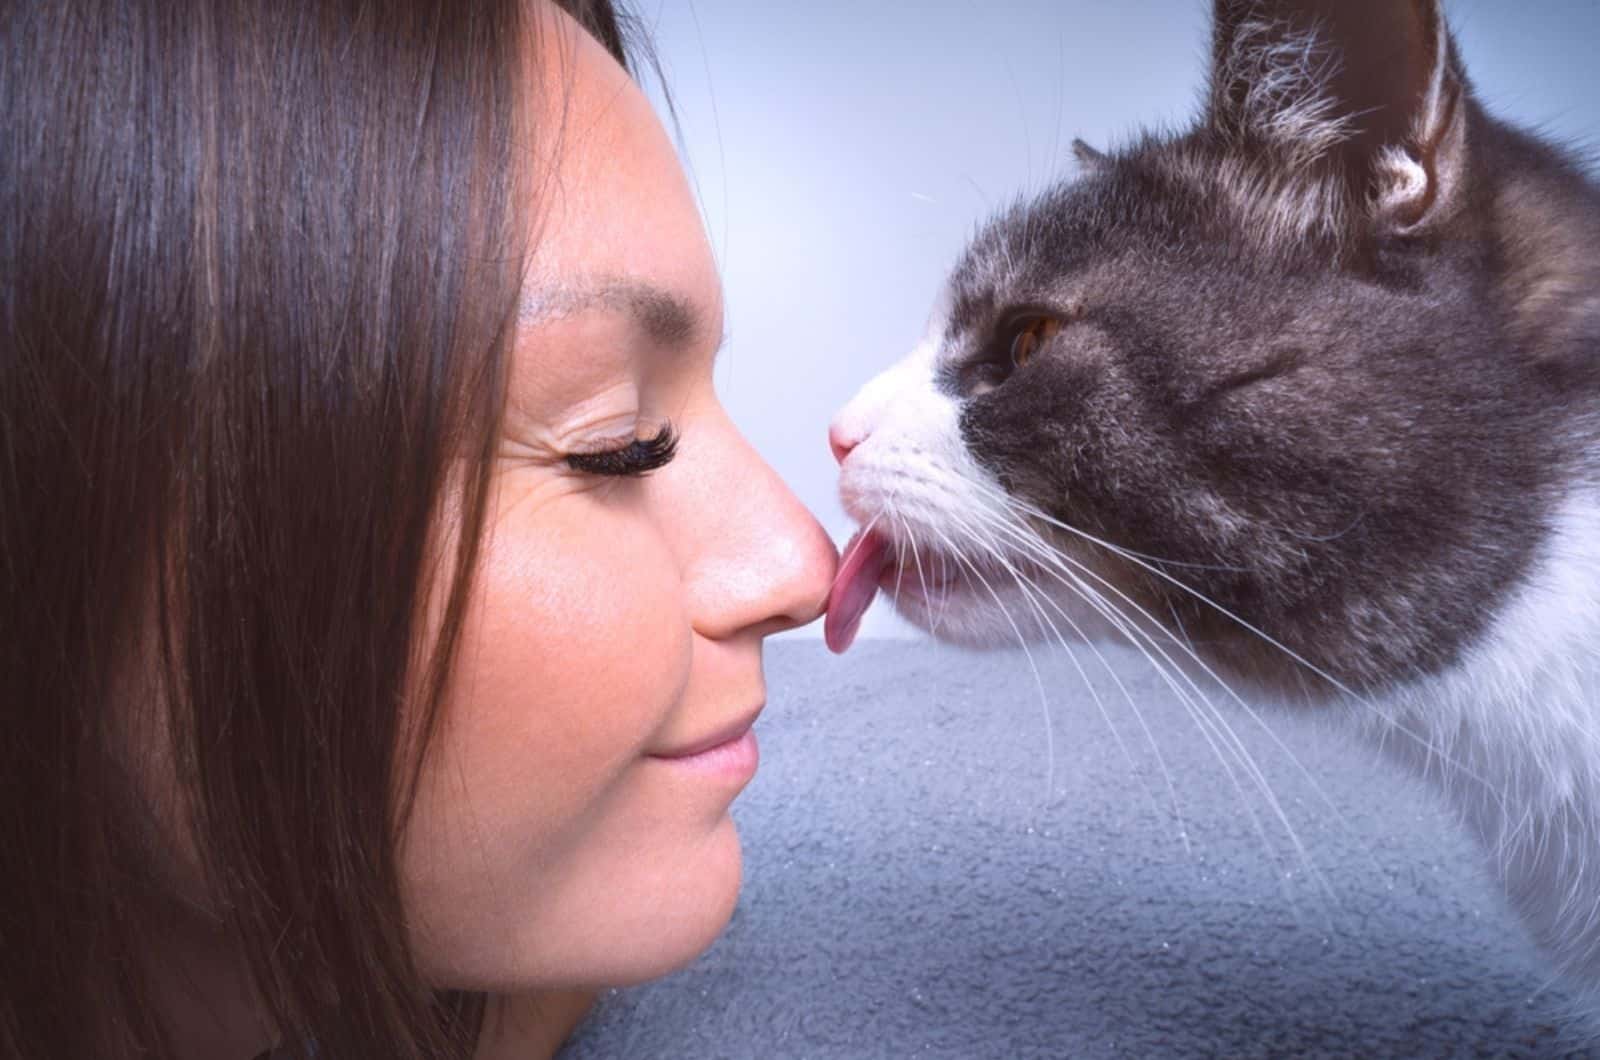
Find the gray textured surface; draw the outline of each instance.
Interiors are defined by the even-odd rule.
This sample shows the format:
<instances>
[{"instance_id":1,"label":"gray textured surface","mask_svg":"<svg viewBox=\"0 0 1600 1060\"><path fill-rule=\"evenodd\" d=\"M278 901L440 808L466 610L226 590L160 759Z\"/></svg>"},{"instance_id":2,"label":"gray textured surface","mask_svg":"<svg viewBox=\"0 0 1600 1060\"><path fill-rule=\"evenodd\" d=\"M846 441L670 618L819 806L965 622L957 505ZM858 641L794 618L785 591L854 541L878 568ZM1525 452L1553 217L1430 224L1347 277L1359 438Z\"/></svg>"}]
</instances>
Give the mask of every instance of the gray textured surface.
<instances>
[{"instance_id":1,"label":"gray textured surface","mask_svg":"<svg viewBox=\"0 0 1600 1060\"><path fill-rule=\"evenodd\" d=\"M920 642L865 642L841 660L812 643L789 641L768 647L770 707L759 724L763 768L735 809L746 849L746 887L729 930L696 965L661 982L608 995L562 1058L910 1057L1600 1056L1556 1030L1567 995L1549 980L1471 845L1428 791L1398 776L1366 750L1303 720L1274 714L1270 734L1235 706L1223 712L1272 789L1305 855L1236 759L1214 753L1182 707L1135 656L1107 652L1142 712L1177 795L1127 704L1090 654L1083 655L1121 744L1064 653L1039 658L1053 734L1053 779L1042 698L1022 654L970 655Z\"/></svg>"}]
</instances>

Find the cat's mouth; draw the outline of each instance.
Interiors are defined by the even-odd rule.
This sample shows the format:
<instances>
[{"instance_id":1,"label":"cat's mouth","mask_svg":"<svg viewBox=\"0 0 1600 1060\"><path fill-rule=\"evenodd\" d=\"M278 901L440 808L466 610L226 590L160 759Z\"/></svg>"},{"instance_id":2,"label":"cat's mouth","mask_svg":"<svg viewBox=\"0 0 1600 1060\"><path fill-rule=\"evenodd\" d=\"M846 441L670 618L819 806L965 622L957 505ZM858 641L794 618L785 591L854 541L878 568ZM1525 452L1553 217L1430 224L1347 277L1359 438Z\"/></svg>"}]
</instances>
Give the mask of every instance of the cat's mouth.
<instances>
[{"instance_id":1,"label":"cat's mouth","mask_svg":"<svg viewBox=\"0 0 1600 1060\"><path fill-rule=\"evenodd\" d=\"M834 653L844 653L853 643L862 621L881 588L896 598L917 597L926 605L966 590L993 593L995 586L1016 575L1016 564L1009 567L969 556L958 556L940 548L895 541L874 528L857 532L843 549L840 567L830 593L824 625L825 642Z\"/></svg>"}]
</instances>

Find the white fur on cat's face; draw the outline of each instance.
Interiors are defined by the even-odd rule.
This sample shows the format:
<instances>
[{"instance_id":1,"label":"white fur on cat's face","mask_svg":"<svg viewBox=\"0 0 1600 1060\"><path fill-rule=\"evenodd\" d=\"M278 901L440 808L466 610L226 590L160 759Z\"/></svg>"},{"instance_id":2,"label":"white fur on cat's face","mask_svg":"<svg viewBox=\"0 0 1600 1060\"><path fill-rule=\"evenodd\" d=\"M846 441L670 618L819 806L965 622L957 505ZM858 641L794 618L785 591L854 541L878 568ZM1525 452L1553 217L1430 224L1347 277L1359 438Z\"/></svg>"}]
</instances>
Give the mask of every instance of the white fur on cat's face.
<instances>
[{"instance_id":1,"label":"white fur on cat's face","mask_svg":"<svg viewBox=\"0 0 1600 1060\"><path fill-rule=\"evenodd\" d=\"M893 559L881 582L902 617L945 640L985 648L1044 639L1076 639L1107 635L1112 629L1068 584L1075 575L1061 566L1062 543L1047 544L1017 511L999 480L972 458L960 434L961 401L937 384L947 362L940 343L946 324L942 308L935 311L926 336L906 357L868 382L831 422L830 439L840 462L840 496L847 513L887 541Z\"/></svg>"}]
</instances>

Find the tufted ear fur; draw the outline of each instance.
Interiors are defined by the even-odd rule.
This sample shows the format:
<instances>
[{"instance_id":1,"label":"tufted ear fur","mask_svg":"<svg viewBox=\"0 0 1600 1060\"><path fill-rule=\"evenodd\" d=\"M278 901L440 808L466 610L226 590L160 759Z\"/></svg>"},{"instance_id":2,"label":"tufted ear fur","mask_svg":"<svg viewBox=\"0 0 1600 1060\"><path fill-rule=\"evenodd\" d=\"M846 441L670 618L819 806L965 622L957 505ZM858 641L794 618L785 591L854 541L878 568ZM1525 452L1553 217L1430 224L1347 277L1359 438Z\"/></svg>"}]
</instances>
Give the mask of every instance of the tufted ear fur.
<instances>
[{"instance_id":1,"label":"tufted ear fur","mask_svg":"<svg viewBox=\"0 0 1600 1060\"><path fill-rule=\"evenodd\" d=\"M1457 61L1440 0L1216 0L1213 29L1213 63L1206 118L1207 128L1233 147L1259 157L1286 179L1344 180L1354 202L1365 204L1375 225L1384 232L1406 234L1444 223L1462 203L1468 146L1466 132L1468 85Z\"/></svg>"},{"instance_id":2,"label":"tufted ear fur","mask_svg":"<svg viewBox=\"0 0 1600 1060\"><path fill-rule=\"evenodd\" d=\"M1107 155L1080 139L1076 138L1071 142L1074 158L1083 172L1093 172L1102 168L1110 161Z\"/></svg>"}]
</instances>

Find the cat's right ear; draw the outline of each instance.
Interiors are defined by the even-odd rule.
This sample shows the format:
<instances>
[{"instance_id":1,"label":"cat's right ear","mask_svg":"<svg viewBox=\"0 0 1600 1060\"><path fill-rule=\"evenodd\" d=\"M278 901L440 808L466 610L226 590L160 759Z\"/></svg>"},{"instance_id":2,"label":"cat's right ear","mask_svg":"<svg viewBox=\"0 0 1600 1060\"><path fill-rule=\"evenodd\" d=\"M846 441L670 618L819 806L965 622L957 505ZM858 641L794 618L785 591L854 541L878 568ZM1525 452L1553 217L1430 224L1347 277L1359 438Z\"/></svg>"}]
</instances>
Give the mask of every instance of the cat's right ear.
<instances>
[{"instance_id":1,"label":"cat's right ear","mask_svg":"<svg viewBox=\"0 0 1600 1060\"><path fill-rule=\"evenodd\" d=\"M1373 223L1387 232L1407 234L1447 220L1464 199L1468 91L1439 0L1215 0L1212 71L1206 125L1227 142L1264 159L1291 180L1330 177L1347 181L1351 200L1366 205Z\"/></svg>"}]
</instances>

